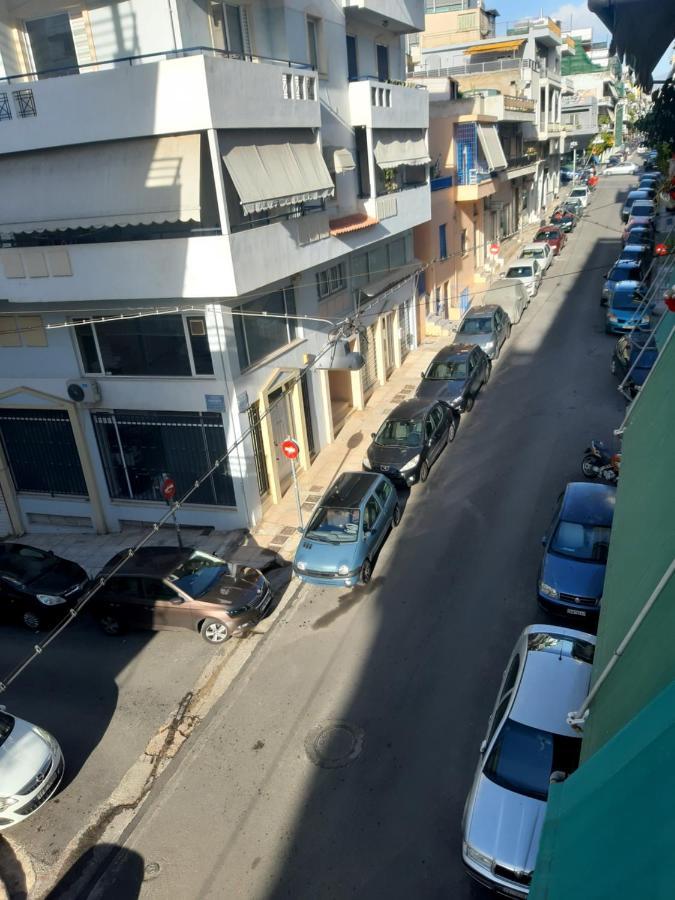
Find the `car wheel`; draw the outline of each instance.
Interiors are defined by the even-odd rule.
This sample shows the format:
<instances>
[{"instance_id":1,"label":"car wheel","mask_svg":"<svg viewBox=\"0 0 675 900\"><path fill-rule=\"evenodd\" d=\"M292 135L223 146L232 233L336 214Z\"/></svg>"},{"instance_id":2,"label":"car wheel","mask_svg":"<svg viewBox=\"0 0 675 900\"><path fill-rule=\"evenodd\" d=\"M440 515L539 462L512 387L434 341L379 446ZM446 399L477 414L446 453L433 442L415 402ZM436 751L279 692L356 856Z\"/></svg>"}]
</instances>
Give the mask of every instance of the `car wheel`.
<instances>
[{"instance_id":1,"label":"car wheel","mask_svg":"<svg viewBox=\"0 0 675 900\"><path fill-rule=\"evenodd\" d=\"M24 625L29 629L33 631L36 631L40 630L41 624L41 620L38 613L32 611L28 611L23 613L22 620Z\"/></svg>"},{"instance_id":2,"label":"car wheel","mask_svg":"<svg viewBox=\"0 0 675 900\"><path fill-rule=\"evenodd\" d=\"M200 629L200 633L204 640L211 644L220 644L225 642L230 636L227 626L222 622L216 619L208 618L203 621Z\"/></svg>"},{"instance_id":3,"label":"car wheel","mask_svg":"<svg viewBox=\"0 0 675 900\"><path fill-rule=\"evenodd\" d=\"M366 559L363 563L361 568L360 579L361 584L367 585L371 579L372 573L372 565L369 559Z\"/></svg>"},{"instance_id":4,"label":"car wheel","mask_svg":"<svg viewBox=\"0 0 675 900\"><path fill-rule=\"evenodd\" d=\"M492 368L491 363L488 362L487 366L486 367L485 376L483 382L484 386L485 384L486 386L489 381L491 376L491 372Z\"/></svg>"},{"instance_id":5,"label":"car wheel","mask_svg":"<svg viewBox=\"0 0 675 900\"><path fill-rule=\"evenodd\" d=\"M393 510L392 521L393 526L396 527L399 525L401 518L401 512L399 504L397 503Z\"/></svg>"},{"instance_id":6,"label":"car wheel","mask_svg":"<svg viewBox=\"0 0 675 900\"><path fill-rule=\"evenodd\" d=\"M588 454L582 459L582 472L584 476L590 479L595 479L597 476L597 468L595 456Z\"/></svg>"},{"instance_id":7,"label":"car wheel","mask_svg":"<svg viewBox=\"0 0 675 900\"><path fill-rule=\"evenodd\" d=\"M474 405L474 397L470 394L466 399L464 409L465 412L470 412L472 409Z\"/></svg>"},{"instance_id":8,"label":"car wheel","mask_svg":"<svg viewBox=\"0 0 675 900\"><path fill-rule=\"evenodd\" d=\"M456 434L456 423L454 419L450 423L448 429L446 444L454 441Z\"/></svg>"},{"instance_id":9,"label":"car wheel","mask_svg":"<svg viewBox=\"0 0 675 900\"><path fill-rule=\"evenodd\" d=\"M122 633L123 629L122 624L118 618L112 614L105 614L99 618L99 624L104 633L110 636L117 636Z\"/></svg>"},{"instance_id":10,"label":"car wheel","mask_svg":"<svg viewBox=\"0 0 675 900\"><path fill-rule=\"evenodd\" d=\"M427 462L423 461L420 467L419 478L420 482L423 483L427 480L429 472L429 467Z\"/></svg>"}]
</instances>

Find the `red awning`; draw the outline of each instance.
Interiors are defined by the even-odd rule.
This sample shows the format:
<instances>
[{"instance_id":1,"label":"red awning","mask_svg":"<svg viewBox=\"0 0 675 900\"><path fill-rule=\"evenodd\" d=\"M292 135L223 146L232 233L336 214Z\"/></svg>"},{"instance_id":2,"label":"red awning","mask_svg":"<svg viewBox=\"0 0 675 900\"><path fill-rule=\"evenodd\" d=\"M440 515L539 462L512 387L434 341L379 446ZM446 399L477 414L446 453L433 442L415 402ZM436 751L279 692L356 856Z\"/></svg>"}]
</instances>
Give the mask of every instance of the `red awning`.
<instances>
[{"instance_id":1,"label":"red awning","mask_svg":"<svg viewBox=\"0 0 675 900\"><path fill-rule=\"evenodd\" d=\"M367 228L372 226L378 224L378 219L367 216L364 212L330 220L329 225L329 231L331 236L336 236Z\"/></svg>"}]
</instances>

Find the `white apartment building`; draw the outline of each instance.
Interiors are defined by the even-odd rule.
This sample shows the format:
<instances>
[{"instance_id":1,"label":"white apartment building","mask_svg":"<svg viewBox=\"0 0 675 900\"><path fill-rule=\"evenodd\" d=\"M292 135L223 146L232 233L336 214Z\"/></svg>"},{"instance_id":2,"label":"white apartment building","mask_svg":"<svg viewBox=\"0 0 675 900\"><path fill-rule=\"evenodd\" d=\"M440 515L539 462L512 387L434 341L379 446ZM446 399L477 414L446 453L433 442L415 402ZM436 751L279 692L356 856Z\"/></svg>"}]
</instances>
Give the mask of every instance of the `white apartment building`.
<instances>
[{"instance_id":1,"label":"white apartment building","mask_svg":"<svg viewBox=\"0 0 675 900\"><path fill-rule=\"evenodd\" d=\"M229 447L229 464L210 477L178 515L184 526L250 527L288 489L292 473L277 445L289 435L299 439L301 466L307 468L320 448L331 442L351 409L362 407L415 343L415 270L411 229L430 218L427 92L405 84L404 35L423 28L423 0L365 0L223 3L206 0L0 0L0 534L57 528L119 530L125 523L154 522L165 506L158 486L170 474L180 495ZM354 342L367 359L361 372L311 370L300 382L296 376L324 347L333 323L360 310L364 331ZM73 380L83 386L83 400L72 399L67 389Z\"/></svg>"}]
</instances>

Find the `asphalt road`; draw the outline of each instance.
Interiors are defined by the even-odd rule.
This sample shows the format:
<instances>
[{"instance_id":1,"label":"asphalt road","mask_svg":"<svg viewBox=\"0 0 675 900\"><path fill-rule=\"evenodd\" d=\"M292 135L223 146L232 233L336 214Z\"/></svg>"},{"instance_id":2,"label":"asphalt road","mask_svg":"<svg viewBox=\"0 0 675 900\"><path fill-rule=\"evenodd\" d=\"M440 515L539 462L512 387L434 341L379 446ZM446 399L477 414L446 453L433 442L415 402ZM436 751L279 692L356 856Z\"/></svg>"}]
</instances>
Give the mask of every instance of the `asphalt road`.
<instances>
[{"instance_id":1,"label":"asphalt road","mask_svg":"<svg viewBox=\"0 0 675 900\"><path fill-rule=\"evenodd\" d=\"M599 302L602 277L619 248L619 201L635 178L602 179L588 212L495 365L492 380L424 485L414 488L400 527L389 536L368 588L345 592L305 588L247 665L126 836L123 849L87 896L93 898L235 898L312 900L351 897L464 900L486 896L463 873L460 857L460 817L500 678L515 639L525 625L546 619L534 599L541 536L548 525L555 500L567 481L580 479L581 453L591 437L610 438L625 410L608 367L614 340L604 334L604 317ZM336 755L352 753L339 768L315 764L311 758L317 748ZM317 739L320 727L335 720L348 724L330 742Z\"/></svg>"}]
</instances>

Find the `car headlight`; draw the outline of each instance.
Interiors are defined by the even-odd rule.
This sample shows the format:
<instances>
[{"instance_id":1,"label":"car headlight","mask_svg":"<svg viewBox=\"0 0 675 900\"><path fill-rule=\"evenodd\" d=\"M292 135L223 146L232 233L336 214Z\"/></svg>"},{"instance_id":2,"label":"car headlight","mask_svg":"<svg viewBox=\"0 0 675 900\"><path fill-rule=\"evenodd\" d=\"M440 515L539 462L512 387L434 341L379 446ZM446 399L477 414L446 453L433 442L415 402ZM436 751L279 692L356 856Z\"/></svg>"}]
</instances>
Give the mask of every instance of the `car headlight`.
<instances>
[{"instance_id":1,"label":"car headlight","mask_svg":"<svg viewBox=\"0 0 675 900\"><path fill-rule=\"evenodd\" d=\"M461 406L462 402L462 396L461 394L454 398L450 401L450 405L454 408L458 408Z\"/></svg>"},{"instance_id":2,"label":"car headlight","mask_svg":"<svg viewBox=\"0 0 675 900\"><path fill-rule=\"evenodd\" d=\"M557 599L559 597L559 593L557 589L550 585L540 580L538 587L540 593L553 599Z\"/></svg>"},{"instance_id":3,"label":"car headlight","mask_svg":"<svg viewBox=\"0 0 675 900\"><path fill-rule=\"evenodd\" d=\"M618 320L616 315L609 313L611 314L608 314L607 318L609 322L616 323Z\"/></svg>"},{"instance_id":4,"label":"car headlight","mask_svg":"<svg viewBox=\"0 0 675 900\"><path fill-rule=\"evenodd\" d=\"M400 467L400 472L406 472L411 470L415 468L419 462L421 456L416 455L406 463Z\"/></svg>"},{"instance_id":5,"label":"car headlight","mask_svg":"<svg viewBox=\"0 0 675 900\"><path fill-rule=\"evenodd\" d=\"M493 862L493 858L474 847L468 843L464 841L464 848L467 857L481 866L490 869Z\"/></svg>"},{"instance_id":6,"label":"car headlight","mask_svg":"<svg viewBox=\"0 0 675 900\"><path fill-rule=\"evenodd\" d=\"M610 293L610 289L609 286L605 286L602 290L602 296L604 297L608 297Z\"/></svg>"},{"instance_id":7,"label":"car headlight","mask_svg":"<svg viewBox=\"0 0 675 900\"><path fill-rule=\"evenodd\" d=\"M5 810L16 802L16 797L0 797L0 812Z\"/></svg>"},{"instance_id":8,"label":"car headlight","mask_svg":"<svg viewBox=\"0 0 675 900\"><path fill-rule=\"evenodd\" d=\"M363 468L370 469L372 468L369 460L367 456L362 459L362 464Z\"/></svg>"},{"instance_id":9,"label":"car headlight","mask_svg":"<svg viewBox=\"0 0 675 900\"><path fill-rule=\"evenodd\" d=\"M56 746L56 740L50 733L43 729L39 726L33 726L33 731L47 743L51 747Z\"/></svg>"},{"instance_id":10,"label":"car headlight","mask_svg":"<svg viewBox=\"0 0 675 900\"><path fill-rule=\"evenodd\" d=\"M37 600L42 604L46 606L54 606L62 604L66 602L65 598L59 596L44 594L37 594Z\"/></svg>"},{"instance_id":11,"label":"car headlight","mask_svg":"<svg viewBox=\"0 0 675 900\"><path fill-rule=\"evenodd\" d=\"M484 345L483 349L486 351L490 351L494 349L495 345L495 341L493 339L492 341L486 342Z\"/></svg>"},{"instance_id":12,"label":"car headlight","mask_svg":"<svg viewBox=\"0 0 675 900\"><path fill-rule=\"evenodd\" d=\"M307 563L304 561L300 561L296 563L296 568L301 571L305 571L307 568Z\"/></svg>"},{"instance_id":13,"label":"car headlight","mask_svg":"<svg viewBox=\"0 0 675 900\"><path fill-rule=\"evenodd\" d=\"M348 565L344 564L343 564L338 567L337 571L339 575L344 576L348 575L350 570Z\"/></svg>"}]
</instances>

